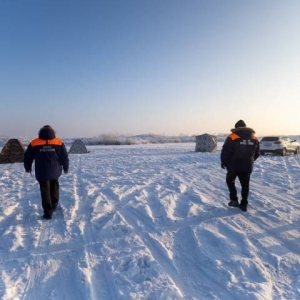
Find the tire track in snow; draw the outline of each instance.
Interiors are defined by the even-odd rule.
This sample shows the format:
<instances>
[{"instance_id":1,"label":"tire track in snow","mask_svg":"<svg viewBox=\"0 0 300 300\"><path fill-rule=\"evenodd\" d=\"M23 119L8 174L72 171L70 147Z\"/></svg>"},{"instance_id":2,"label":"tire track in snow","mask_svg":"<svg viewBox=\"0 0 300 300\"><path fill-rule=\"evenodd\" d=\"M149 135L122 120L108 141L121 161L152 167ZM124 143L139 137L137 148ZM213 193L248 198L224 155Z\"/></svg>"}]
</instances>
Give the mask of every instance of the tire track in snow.
<instances>
[{"instance_id":1,"label":"tire track in snow","mask_svg":"<svg viewBox=\"0 0 300 300\"><path fill-rule=\"evenodd\" d=\"M290 295L281 294L281 291L289 291L291 277L287 280L285 272L280 264L283 257L292 253L297 254L299 251L297 244L299 244L300 239L300 235L293 225L283 220L281 225L276 226L269 224L269 212L261 212L258 214L245 215L243 213L239 219L229 219L227 222L244 233L251 246L256 250L251 252L255 253L256 260L258 260L264 271L263 273L270 283L272 281L272 289L275 297L278 298L290 299ZM298 282L300 275L300 271L295 276L293 285ZM260 224L256 231L252 224ZM289 241L294 237L295 241L294 244ZM269 259L267 258L273 258L267 262L265 262ZM262 247L266 251L261 251ZM260 217L264 215L264 219Z\"/></svg>"},{"instance_id":2,"label":"tire track in snow","mask_svg":"<svg viewBox=\"0 0 300 300\"><path fill-rule=\"evenodd\" d=\"M211 299L211 290L216 295L222 295L222 298L227 299L238 299L242 298L236 293L234 297L232 291L220 289L220 281L222 277L218 278L218 275L220 271L219 266L213 254L214 252L206 254L201 252L201 247L193 229L190 226L177 230L174 236L175 243L174 244L174 251L176 251L175 260L175 264L179 269L186 282L189 287L188 291L190 295L194 296L196 299L201 297L201 299ZM201 235L199 239L201 243ZM177 256L180 259L176 259Z\"/></svg>"},{"instance_id":3,"label":"tire track in snow","mask_svg":"<svg viewBox=\"0 0 300 300\"><path fill-rule=\"evenodd\" d=\"M128 187L122 185L122 186L122 189L118 190L118 186L121 186L119 182L118 183L114 193L117 193L108 195L108 199L113 203L115 213L118 212L123 216L125 220L129 225L134 223L135 218L133 213L133 219L130 219L130 213L128 214L125 207L130 207L134 198L142 191L147 187L161 181L162 178L164 178L165 174L161 174L150 177L151 179L149 180L149 176L150 175L146 174L147 181L142 184L144 175L144 171L139 174L139 179L138 184L132 184L132 181ZM135 228L134 233L138 235L145 244L145 246L148 250L154 257L162 254L158 254L163 250L160 245L151 235L145 236L140 236L138 226L132 226ZM172 264L173 263L164 263L168 257L166 255L165 259L156 259L163 268L167 270L167 275L169 276L170 280L174 282L173 278L180 275L176 275L170 276L169 272L176 274L176 270ZM143 167L149 172L151 172L152 168ZM126 184L126 176L121 180ZM175 282L174 284L176 287L177 285ZM176 280L179 282L182 280ZM184 285L181 286L184 288ZM107 195L107 191L105 194Z\"/></svg>"},{"instance_id":4,"label":"tire track in snow","mask_svg":"<svg viewBox=\"0 0 300 300\"><path fill-rule=\"evenodd\" d=\"M199 253L199 246L196 240L195 235L191 227L201 224L199 220L200 219L184 221L167 226L156 226L145 220L144 216L132 208L125 206L121 213L129 224L134 228L134 232L139 236L146 246L157 263L161 265L181 293L183 298L187 300L186 295L190 295L196 299L199 297L199 291L201 291L202 298L205 293L209 300L209 296L205 291L209 287L211 287L207 290L218 290L219 282L210 273L201 268L199 264L199 269L196 274L191 274L191 270L195 270L194 264L202 261L201 255ZM167 251L155 237L158 234L165 232L176 231L176 235L180 234L182 238L178 238L175 242L176 253L179 254L179 259L175 260L169 257ZM212 221L210 220L226 217L226 216L230 218L228 210L217 216L202 216L201 218L203 222ZM189 283L190 278L193 278L192 282L195 282L195 278L199 278L198 285L192 287ZM183 258L185 251L193 256L188 258ZM190 269L186 264L188 260L191 265ZM236 211L232 211L232 215L236 215ZM225 290L222 295L226 294ZM186 242L181 243L182 240Z\"/></svg>"},{"instance_id":5,"label":"tire track in snow","mask_svg":"<svg viewBox=\"0 0 300 300\"><path fill-rule=\"evenodd\" d=\"M155 232L153 231L150 233L142 230L142 228L139 228L138 222L143 222L139 218L134 212L133 210L128 210L124 208L121 213L127 222L134 228L134 232L139 236L157 263L163 267L169 277L178 289L181 295L188 294L188 288L185 283L184 280L176 268L173 264L166 251L151 235Z\"/></svg>"},{"instance_id":6,"label":"tire track in snow","mask_svg":"<svg viewBox=\"0 0 300 300\"><path fill-rule=\"evenodd\" d=\"M293 156L279 157L271 157L267 156L261 158L251 178L250 186L249 203L267 209L271 206L279 207L281 211L285 206L286 213L290 213L295 209L299 209L299 204L293 200L295 200L295 186L292 186L292 182L297 181L297 173L294 171L291 172L288 160L295 158ZM269 179L274 173L273 169L281 169L283 172L278 173L276 178ZM288 202L288 207L282 204ZM267 184L268 189L262 188ZM286 176L284 175L290 173L293 174Z\"/></svg>"},{"instance_id":7,"label":"tire track in snow","mask_svg":"<svg viewBox=\"0 0 300 300\"><path fill-rule=\"evenodd\" d=\"M294 195L294 196L298 197L298 200L300 200L300 196L299 189L300 191L299 184L300 165L296 158L294 154L293 156L287 156L285 160L286 172L290 186L290 191L288 191Z\"/></svg>"},{"instance_id":8,"label":"tire track in snow","mask_svg":"<svg viewBox=\"0 0 300 300\"><path fill-rule=\"evenodd\" d=\"M274 241L274 250L284 253L288 253L290 252L296 254L300 253L297 244L300 240L300 235L294 225L284 220L278 225L278 218L274 219L274 223L270 226L270 213L267 211L261 211L253 216L247 216L248 220L254 223L257 222L257 218L259 218L259 222L260 226L263 231L261 234L254 234L256 239L261 239L267 237L271 237ZM296 243L291 243L289 239L294 239ZM277 226L274 226L274 224L277 221ZM291 235L287 233L293 234Z\"/></svg>"},{"instance_id":9,"label":"tire track in snow","mask_svg":"<svg viewBox=\"0 0 300 300\"><path fill-rule=\"evenodd\" d=\"M11 227L11 223L16 229L17 227L26 234L28 231L28 223L32 218L32 208L34 208L34 204L28 208L28 201L30 205L32 202L32 192L35 181L30 178L28 174L21 173L20 169L16 169L16 166L12 166L10 171L5 170L1 178L1 184L0 188L1 200L0 223L0 237ZM17 192L12 195L10 190L16 190ZM26 180L24 185L24 180L21 180L23 176Z\"/></svg>"},{"instance_id":10,"label":"tire track in snow","mask_svg":"<svg viewBox=\"0 0 300 300\"><path fill-rule=\"evenodd\" d=\"M36 213L31 211L37 207L36 203L40 201L38 191L35 190L36 183L35 178L29 177L28 174L23 175L27 177L22 182L20 179L21 175L19 170L10 175L12 181L19 185L16 187L8 187L18 191L15 195L17 195L14 200L15 209L9 211L9 216L5 220L5 224L2 223L4 230L10 227L10 224L14 224L15 234L19 233L20 234L15 236L15 240L20 243L16 249L7 253L6 255L1 255L1 263L5 266L10 264L12 260L18 260L23 261L25 257L29 255L30 262L24 268L27 274L27 278L35 278L31 283L35 286L40 282L39 277L39 270L35 271L32 270L40 263L39 250L39 245L42 244L42 233L46 228L41 225L38 221ZM23 295L30 294L30 280L29 279L25 286ZM37 243L34 247L33 242L36 240L37 237ZM36 255L33 253L37 250Z\"/></svg>"},{"instance_id":11,"label":"tire track in snow","mask_svg":"<svg viewBox=\"0 0 300 300\"><path fill-rule=\"evenodd\" d=\"M9 257L5 258L4 264L10 264L12 260L23 260L25 259L30 262L26 265L24 272L27 278L26 286L22 290L22 299L26 299L30 300L35 299L45 299L45 293L48 295L46 299L87 299L85 293L79 289L71 289L66 291L65 285L61 285L67 283L66 287L72 287L77 282L81 282L81 281L78 275L77 261L78 257L78 239L71 243L51 244L51 235L54 230L52 226L55 223L62 223L51 220L38 221L41 225L39 230L40 232L37 243L33 246L31 250L22 250L10 253ZM39 297L35 291L39 291L41 286L43 286L43 293ZM47 278L53 276L53 281Z\"/></svg>"},{"instance_id":12,"label":"tire track in snow","mask_svg":"<svg viewBox=\"0 0 300 300\"><path fill-rule=\"evenodd\" d=\"M79 280L75 278L77 273L76 271L77 255L75 251L51 252L50 253L37 255L37 259L29 264L27 272L29 274L27 284L22 299L26 300L39 299L86 299L86 296L83 290L78 288L74 289L71 287Z\"/></svg>"},{"instance_id":13,"label":"tire track in snow","mask_svg":"<svg viewBox=\"0 0 300 300\"><path fill-rule=\"evenodd\" d=\"M201 213L201 217L194 217L187 220L177 221L171 224L159 225L154 224L152 220L148 218L139 211L134 209L128 201L135 198L128 192L122 203L123 207L115 207L120 210L120 212L128 223L134 228L134 232L139 236L154 258L163 268L174 283L181 292L186 295L191 294L191 288L188 284L187 281L190 275L187 269L186 270L182 264L179 269L169 257L165 248L154 238L155 234L164 229L168 231L177 230L187 230L192 226L197 225L202 221L207 221L207 220L224 216L231 214L228 209L220 211L214 207L214 211L210 211L205 213ZM185 165L179 166L177 163L176 170L167 168L160 170L164 175L157 180L152 181L150 186L144 186L150 190L152 185L160 185L160 180L167 177L178 182L177 183L178 187L182 186L191 187L187 189L193 189L195 184L199 184L200 179L190 172L188 178L184 178L182 174ZM210 192L215 191L215 185L207 183L204 190ZM195 296L199 295L198 287L193 288L193 293ZM196 193L202 194L203 187L200 191L196 190ZM213 280L213 277L208 274L203 275L208 276ZM201 205L201 198L197 202ZM150 203L150 208L153 212L153 208ZM180 169L178 173L178 165ZM192 178L192 182L188 180ZM190 168L186 173L188 174Z\"/></svg>"},{"instance_id":14,"label":"tire track in snow","mask_svg":"<svg viewBox=\"0 0 300 300\"><path fill-rule=\"evenodd\" d=\"M50 230L49 225L47 226L46 222L39 221L40 225L38 229L39 233L38 240L35 246L36 255L31 255L30 264L29 262L27 266L27 272L26 270L28 280L24 289L22 299L34 299L34 295L36 288L41 286L42 277L43 261L43 257L41 249L42 248L46 247L46 245L42 245L47 242L47 237L49 237ZM47 250L46 257L49 253Z\"/></svg>"},{"instance_id":15,"label":"tire track in snow","mask_svg":"<svg viewBox=\"0 0 300 300\"><path fill-rule=\"evenodd\" d=\"M75 229L80 232L81 243L81 261L79 267L82 273L85 277L86 286L89 292L88 298L93 299L99 299L100 294L102 300L116 299L117 294L112 281L106 271L107 267L106 262L101 252L101 246L100 248L101 241L94 236L91 220L92 220L92 209L94 201L94 198L89 196L86 189L88 189L82 162L80 157L77 161L73 184L74 195L75 199L75 208L71 217L74 222L73 224L69 223L69 227L73 230ZM104 220L104 224L109 221L110 216ZM94 249L94 245L98 245L95 252ZM88 183L91 184L91 180Z\"/></svg>"},{"instance_id":16,"label":"tire track in snow","mask_svg":"<svg viewBox=\"0 0 300 300\"><path fill-rule=\"evenodd\" d=\"M170 167L172 168L164 169L164 172L175 179L181 184L185 185L190 190L192 189L195 194L199 196L203 195L205 197L209 197L211 193L215 196L215 192L220 193L220 189L226 190L226 194L228 193L225 181L225 176L220 169L219 164L215 163L210 157L210 162L204 163L201 165L194 165L194 157L192 156L191 162L183 164L180 163ZM198 168L212 169L208 177L204 178L199 176L199 173L197 172ZM201 197L196 203L199 204L203 204L201 201ZM216 182L220 182L220 187L215 185ZM216 160L217 158L216 156L212 157ZM214 206L215 207L218 203L215 203ZM219 198L223 198L222 196Z\"/></svg>"}]
</instances>

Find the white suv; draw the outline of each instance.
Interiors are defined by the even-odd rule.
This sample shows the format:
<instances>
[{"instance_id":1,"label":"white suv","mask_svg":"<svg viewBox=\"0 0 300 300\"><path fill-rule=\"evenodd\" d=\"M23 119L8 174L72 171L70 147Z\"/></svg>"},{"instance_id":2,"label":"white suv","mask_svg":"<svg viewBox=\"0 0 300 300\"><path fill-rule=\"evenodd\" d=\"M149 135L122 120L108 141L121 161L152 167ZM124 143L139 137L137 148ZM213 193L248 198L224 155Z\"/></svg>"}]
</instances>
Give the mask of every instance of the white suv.
<instances>
[{"instance_id":1,"label":"white suv","mask_svg":"<svg viewBox=\"0 0 300 300\"><path fill-rule=\"evenodd\" d=\"M260 144L260 154L263 155L266 153L276 153L285 156L288 152L296 154L300 153L299 152L299 148L300 148L299 144L296 140L291 138L288 136L266 136L261 139Z\"/></svg>"}]
</instances>

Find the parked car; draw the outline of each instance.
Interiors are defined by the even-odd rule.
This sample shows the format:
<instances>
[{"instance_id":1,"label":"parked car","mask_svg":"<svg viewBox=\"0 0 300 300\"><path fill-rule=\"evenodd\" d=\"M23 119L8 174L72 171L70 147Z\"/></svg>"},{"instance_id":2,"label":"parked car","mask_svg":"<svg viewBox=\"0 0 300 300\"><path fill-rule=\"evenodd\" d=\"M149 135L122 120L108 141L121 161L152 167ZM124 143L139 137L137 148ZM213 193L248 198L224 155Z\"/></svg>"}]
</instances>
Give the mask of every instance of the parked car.
<instances>
[{"instance_id":1,"label":"parked car","mask_svg":"<svg viewBox=\"0 0 300 300\"><path fill-rule=\"evenodd\" d=\"M266 136L261 139L260 144L260 154L263 155L266 153L273 153L278 154L284 156L288 153L298 154L299 152L300 146L298 142L294 139L288 136Z\"/></svg>"}]
</instances>

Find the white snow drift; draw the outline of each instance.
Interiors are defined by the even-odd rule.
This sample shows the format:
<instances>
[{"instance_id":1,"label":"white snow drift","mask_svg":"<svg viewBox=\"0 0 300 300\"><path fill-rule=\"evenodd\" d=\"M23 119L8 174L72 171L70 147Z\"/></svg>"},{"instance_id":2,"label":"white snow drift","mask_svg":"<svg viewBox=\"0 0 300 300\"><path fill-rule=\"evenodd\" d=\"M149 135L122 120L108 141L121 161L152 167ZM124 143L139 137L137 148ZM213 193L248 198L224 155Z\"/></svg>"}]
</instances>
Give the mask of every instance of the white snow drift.
<instances>
[{"instance_id":1,"label":"white snow drift","mask_svg":"<svg viewBox=\"0 0 300 300\"><path fill-rule=\"evenodd\" d=\"M103 300L128 299L223 299L249 299L253 300L288 299L300 299L300 156L263 156L257 160L252 177L248 213L227 206L228 194L225 182L225 171L220 168L219 151L212 153L196 153L194 143L183 144L123 146L88 146L90 153L83 155L70 155L70 173L60 178L61 196L60 207L50 221L41 219L42 212L38 184L33 177L24 172L22 163L0 165L0 298L4 300L11 299L43 300L48 299L99 299Z\"/></svg>"}]
</instances>

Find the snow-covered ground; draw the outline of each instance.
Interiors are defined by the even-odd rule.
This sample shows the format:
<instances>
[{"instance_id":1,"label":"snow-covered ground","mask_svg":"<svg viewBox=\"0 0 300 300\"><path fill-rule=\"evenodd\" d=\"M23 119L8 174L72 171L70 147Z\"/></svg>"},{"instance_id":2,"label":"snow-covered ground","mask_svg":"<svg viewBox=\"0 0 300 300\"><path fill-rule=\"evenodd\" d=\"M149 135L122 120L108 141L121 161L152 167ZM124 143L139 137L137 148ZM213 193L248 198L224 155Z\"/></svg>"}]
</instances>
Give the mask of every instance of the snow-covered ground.
<instances>
[{"instance_id":1,"label":"snow-covered ground","mask_svg":"<svg viewBox=\"0 0 300 300\"><path fill-rule=\"evenodd\" d=\"M220 153L195 153L195 143L179 144L116 146L90 146L88 154L70 156L70 172L60 178L61 203L52 220L41 220L42 211L38 184L34 177L24 172L23 164L0 164L0 298L4 300L11 299L45 300L50 299L94 299L105 300L128 299L166 300L177 299L265 300L276 299L300 299L300 156L262 156L257 160L251 180L250 205L247 213L227 206L228 193L225 181L226 171L220 168Z\"/></svg>"}]
</instances>

